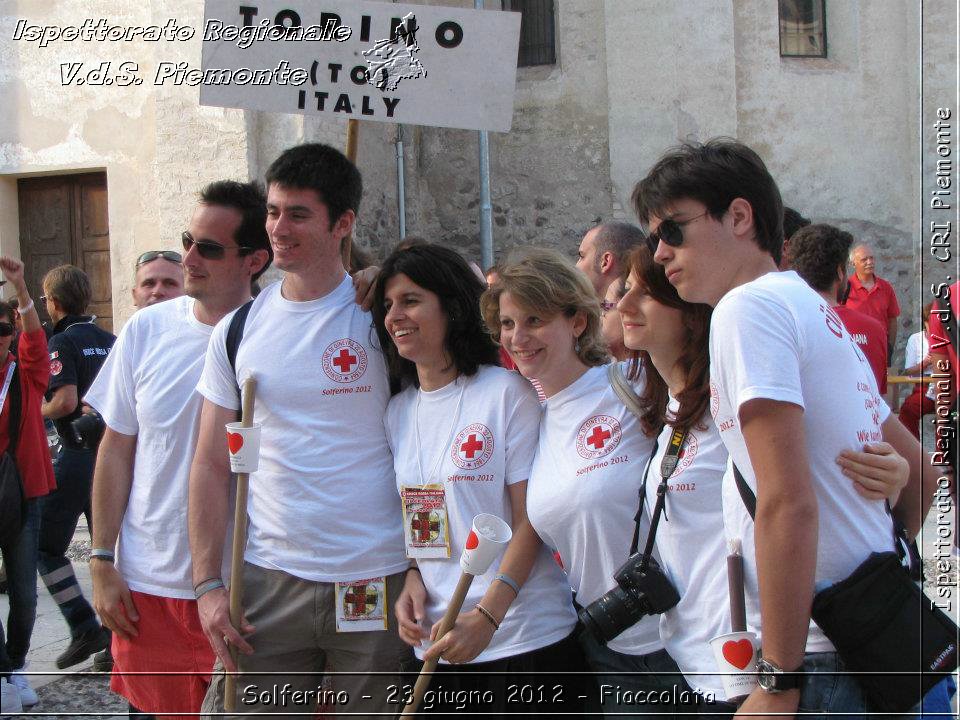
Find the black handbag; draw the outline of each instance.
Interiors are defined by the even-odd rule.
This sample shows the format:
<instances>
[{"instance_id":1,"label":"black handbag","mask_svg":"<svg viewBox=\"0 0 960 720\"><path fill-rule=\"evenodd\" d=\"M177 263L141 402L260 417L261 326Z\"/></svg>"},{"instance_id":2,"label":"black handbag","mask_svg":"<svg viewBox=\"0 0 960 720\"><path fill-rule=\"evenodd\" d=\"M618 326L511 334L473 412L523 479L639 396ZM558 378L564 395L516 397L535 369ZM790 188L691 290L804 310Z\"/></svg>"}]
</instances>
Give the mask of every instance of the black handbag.
<instances>
[{"instance_id":1,"label":"black handbag","mask_svg":"<svg viewBox=\"0 0 960 720\"><path fill-rule=\"evenodd\" d=\"M835 647L844 664L860 685L872 711L904 713L917 706L928 691L958 667L958 628L911 579L895 552L872 553L850 576L815 595L810 615ZM751 518L755 517L756 497L735 465L734 472L738 490Z\"/></svg>"},{"instance_id":2,"label":"black handbag","mask_svg":"<svg viewBox=\"0 0 960 720\"><path fill-rule=\"evenodd\" d=\"M9 413L8 448L0 456L0 547L7 548L19 535L25 522L27 513L25 492L15 460L15 454L19 438L22 397L19 379L19 370L15 364L7 395L9 399Z\"/></svg>"}]
</instances>

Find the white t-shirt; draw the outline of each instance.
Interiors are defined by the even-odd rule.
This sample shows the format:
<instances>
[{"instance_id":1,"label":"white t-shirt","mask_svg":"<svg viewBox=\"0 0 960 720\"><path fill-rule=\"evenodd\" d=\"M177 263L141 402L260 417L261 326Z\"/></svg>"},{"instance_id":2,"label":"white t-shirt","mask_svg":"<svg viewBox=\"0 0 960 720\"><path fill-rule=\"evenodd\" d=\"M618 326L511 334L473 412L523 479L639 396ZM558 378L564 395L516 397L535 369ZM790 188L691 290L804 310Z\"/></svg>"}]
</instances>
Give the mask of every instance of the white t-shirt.
<instances>
[{"instance_id":1,"label":"white t-shirt","mask_svg":"<svg viewBox=\"0 0 960 720\"><path fill-rule=\"evenodd\" d=\"M417 561L428 593L426 628L442 618L461 574L459 556L477 513L492 513L511 523L511 508L507 486L528 480L539 429L540 407L532 387L520 375L498 367L484 365L472 378L461 377L437 391L423 392L411 386L391 400L385 422L394 458L398 488L434 483L444 486L450 531L451 558L447 559L421 559ZM556 643L571 633L577 620L565 576L546 547L542 546L530 574L489 645L472 663L486 662L527 652ZM463 606L468 610L480 601L498 572L502 553L485 574L475 578ZM422 658L423 650L415 647L418 657Z\"/></svg>"},{"instance_id":2,"label":"white t-shirt","mask_svg":"<svg viewBox=\"0 0 960 720\"><path fill-rule=\"evenodd\" d=\"M194 299L184 296L141 309L123 327L113 348L83 400L100 412L109 428L119 433L137 436L133 481L119 536L117 566L131 590L164 597L194 599L187 521L188 485L190 468L195 449L202 398L196 390L213 327L199 322L194 315ZM222 573L226 579L230 564L229 531L224 546Z\"/></svg>"},{"instance_id":3,"label":"white t-shirt","mask_svg":"<svg viewBox=\"0 0 960 720\"><path fill-rule=\"evenodd\" d=\"M704 427L696 426L687 433L677 466L669 478L665 507L657 530L656 543L662 567L680 594L680 602L660 617L660 634L666 649L677 663L691 687L698 692L725 698L720 675L697 675L697 671L708 673L719 672L709 643L712 638L731 631L722 507L722 482L728 455L712 420L706 415L700 422ZM661 463L669 445L673 429L668 424L658 437L658 449L650 466L646 482L645 511L651 520L656 505ZM671 396L668 408L669 413L676 413L680 404Z\"/></svg>"},{"instance_id":4,"label":"white t-shirt","mask_svg":"<svg viewBox=\"0 0 960 720\"><path fill-rule=\"evenodd\" d=\"M770 273L730 291L720 300L713 313L710 335L711 377L711 411L731 458L755 493L757 486L738 420L739 407L752 399L763 398L791 403L803 407L809 470L819 507L816 587L818 591L848 577L872 552L893 551L892 522L882 500L865 500L835 462L842 449L862 450L865 443L882 440L881 425L891 412L879 394L870 365L836 314L794 271ZM759 633L760 622L753 523L741 500L732 471L724 478L724 510L727 535L743 540L747 594L748 626ZM833 646L812 622L806 652L831 651Z\"/></svg>"},{"instance_id":5,"label":"white t-shirt","mask_svg":"<svg viewBox=\"0 0 960 720\"><path fill-rule=\"evenodd\" d=\"M929 353L929 342L924 332L920 331L911 335L908 339L905 350L905 368L910 368L920 363ZM935 399L935 384L931 382L925 394L931 399ZM921 374L925 376L931 374L931 368L929 367L923 370Z\"/></svg>"},{"instance_id":6,"label":"white t-shirt","mask_svg":"<svg viewBox=\"0 0 960 720\"><path fill-rule=\"evenodd\" d=\"M546 400L537 449L528 487L527 506L528 517L545 543L558 551L578 602L584 607L616 586L614 574L628 558L634 530L643 470L653 448L653 439L643 434L638 420L623 404L610 385L606 367L593 367L572 384ZM656 616L647 616L608 643L608 648L624 654L643 655L662 649ZM645 517L641 523L640 550L645 543L649 525Z\"/></svg>"},{"instance_id":7,"label":"white t-shirt","mask_svg":"<svg viewBox=\"0 0 960 720\"><path fill-rule=\"evenodd\" d=\"M259 470L250 476L248 509L249 525L245 561L316 582L352 581L399 573L409 565L404 552L399 500L395 488L392 462L382 421L390 395L383 355L375 343L369 314L357 307L350 278L346 275L340 285L324 297L306 302L293 302L281 297L281 281L266 287L252 304L236 358L236 374L231 370L225 351L225 338L232 315L226 317L215 327L198 389L205 398L224 408L239 409L237 379L252 373L257 381L254 420L262 425Z\"/></svg>"}]
</instances>

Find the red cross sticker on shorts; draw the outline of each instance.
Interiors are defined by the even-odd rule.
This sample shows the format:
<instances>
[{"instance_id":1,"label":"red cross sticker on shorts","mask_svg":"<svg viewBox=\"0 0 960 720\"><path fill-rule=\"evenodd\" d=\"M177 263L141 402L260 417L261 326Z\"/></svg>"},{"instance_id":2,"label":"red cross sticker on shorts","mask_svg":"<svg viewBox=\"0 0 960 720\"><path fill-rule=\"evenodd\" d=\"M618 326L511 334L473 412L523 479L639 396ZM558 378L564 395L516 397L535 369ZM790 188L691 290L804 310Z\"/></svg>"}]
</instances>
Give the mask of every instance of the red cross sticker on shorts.
<instances>
[{"instance_id":1,"label":"red cross sticker on shorts","mask_svg":"<svg viewBox=\"0 0 960 720\"><path fill-rule=\"evenodd\" d=\"M494 436L488 427L481 423L473 423L461 430L454 439L451 450L451 456L454 462L459 468L470 470L478 468L486 464L493 455L494 447Z\"/></svg>"},{"instance_id":2,"label":"red cross sticker on shorts","mask_svg":"<svg viewBox=\"0 0 960 720\"><path fill-rule=\"evenodd\" d=\"M330 344L323 353L321 364L326 376L335 382L342 384L346 384L354 382L364 375L367 365L367 355L363 346L349 338L343 338Z\"/></svg>"},{"instance_id":3,"label":"red cross sticker on shorts","mask_svg":"<svg viewBox=\"0 0 960 720\"><path fill-rule=\"evenodd\" d=\"M620 423L614 416L598 415L588 419L579 428L576 441L576 449L579 455L586 459L593 459L605 456L613 451L620 442L622 433Z\"/></svg>"}]
</instances>

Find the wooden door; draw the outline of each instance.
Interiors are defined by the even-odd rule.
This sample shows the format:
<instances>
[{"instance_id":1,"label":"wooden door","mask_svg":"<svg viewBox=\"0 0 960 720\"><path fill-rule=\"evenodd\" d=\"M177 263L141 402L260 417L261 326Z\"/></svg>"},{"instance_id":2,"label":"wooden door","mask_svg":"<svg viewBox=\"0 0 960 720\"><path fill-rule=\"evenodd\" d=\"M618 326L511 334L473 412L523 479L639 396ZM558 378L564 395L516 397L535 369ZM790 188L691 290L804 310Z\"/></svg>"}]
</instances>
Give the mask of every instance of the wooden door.
<instances>
[{"instance_id":1,"label":"wooden door","mask_svg":"<svg viewBox=\"0 0 960 720\"><path fill-rule=\"evenodd\" d=\"M60 264L74 264L88 273L92 287L92 299L87 312L97 316L97 325L113 332L106 174L101 172L85 174L22 179L18 181L21 256L24 262L28 289L37 302L37 308L43 320L50 321L39 298L42 293L42 279L48 270Z\"/></svg>"}]
</instances>

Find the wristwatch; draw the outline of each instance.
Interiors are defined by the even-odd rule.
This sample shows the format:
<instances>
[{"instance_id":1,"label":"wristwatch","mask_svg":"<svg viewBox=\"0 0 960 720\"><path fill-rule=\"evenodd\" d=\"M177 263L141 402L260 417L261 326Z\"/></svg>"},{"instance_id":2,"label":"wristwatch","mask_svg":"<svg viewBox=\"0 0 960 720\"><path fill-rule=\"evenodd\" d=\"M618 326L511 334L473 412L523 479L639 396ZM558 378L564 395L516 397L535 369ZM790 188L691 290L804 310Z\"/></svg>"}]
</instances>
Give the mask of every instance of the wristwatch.
<instances>
[{"instance_id":1,"label":"wristwatch","mask_svg":"<svg viewBox=\"0 0 960 720\"><path fill-rule=\"evenodd\" d=\"M793 689L800 689L803 680L802 666L792 671L784 671L781 667L761 657L757 660L758 682L759 687L766 692L775 694Z\"/></svg>"}]
</instances>

